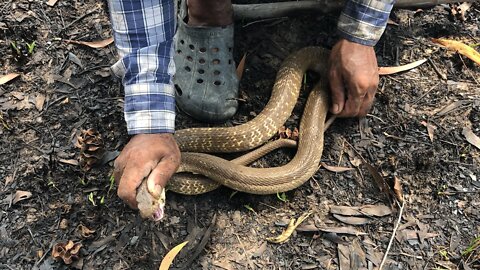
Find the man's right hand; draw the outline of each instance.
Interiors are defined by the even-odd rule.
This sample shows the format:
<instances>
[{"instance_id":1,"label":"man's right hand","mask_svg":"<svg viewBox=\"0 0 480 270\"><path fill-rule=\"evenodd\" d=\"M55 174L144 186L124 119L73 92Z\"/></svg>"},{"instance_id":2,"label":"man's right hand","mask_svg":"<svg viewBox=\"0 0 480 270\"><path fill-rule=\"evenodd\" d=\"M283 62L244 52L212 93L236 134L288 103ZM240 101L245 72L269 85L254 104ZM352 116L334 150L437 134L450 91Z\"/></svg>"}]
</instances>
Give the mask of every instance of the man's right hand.
<instances>
[{"instance_id":1,"label":"man's right hand","mask_svg":"<svg viewBox=\"0 0 480 270\"><path fill-rule=\"evenodd\" d=\"M129 141L115 161L114 168L114 177L118 185L117 195L123 200L133 209L137 209L136 195L136 191L142 182L144 178L147 178L147 187L149 192L155 197L159 196L158 192L165 187L168 181L175 172L180 164L180 151L172 134L165 133L163 134L140 134L136 135Z\"/></svg>"}]
</instances>

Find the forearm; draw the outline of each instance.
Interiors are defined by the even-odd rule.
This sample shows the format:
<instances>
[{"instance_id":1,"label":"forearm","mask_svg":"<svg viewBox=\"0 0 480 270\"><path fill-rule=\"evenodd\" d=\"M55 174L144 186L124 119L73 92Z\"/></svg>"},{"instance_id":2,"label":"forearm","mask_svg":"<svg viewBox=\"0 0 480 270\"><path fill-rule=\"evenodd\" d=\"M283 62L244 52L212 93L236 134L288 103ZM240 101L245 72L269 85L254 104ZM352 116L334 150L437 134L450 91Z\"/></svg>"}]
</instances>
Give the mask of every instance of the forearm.
<instances>
[{"instance_id":1,"label":"forearm","mask_svg":"<svg viewBox=\"0 0 480 270\"><path fill-rule=\"evenodd\" d=\"M388 18L395 2L395 0L348 0L340 16L338 24L338 31L340 36L350 41L369 46L375 46L382 35L386 27Z\"/></svg>"},{"instance_id":2,"label":"forearm","mask_svg":"<svg viewBox=\"0 0 480 270\"><path fill-rule=\"evenodd\" d=\"M125 96L124 112L129 134L152 133L174 133L175 109L174 90L172 80L175 70L173 59L173 38L175 30L174 8L173 1L168 0L164 1L109 0L110 13L115 42L120 59L112 68L113 72L121 78L124 86Z\"/></svg>"}]
</instances>

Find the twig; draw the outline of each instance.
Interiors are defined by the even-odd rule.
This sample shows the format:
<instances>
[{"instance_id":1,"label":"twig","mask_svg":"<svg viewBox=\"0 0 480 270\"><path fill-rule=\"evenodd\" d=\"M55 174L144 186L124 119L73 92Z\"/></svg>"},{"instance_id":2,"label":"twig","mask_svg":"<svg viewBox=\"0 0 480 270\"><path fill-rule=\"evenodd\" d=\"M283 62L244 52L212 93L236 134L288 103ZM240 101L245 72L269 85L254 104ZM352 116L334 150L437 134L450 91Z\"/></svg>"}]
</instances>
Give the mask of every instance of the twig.
<instances>
[{"instance_id":1,"label":"twig","mask_svg":"<svg viewBox=\"0 0 480 270\"><path fill-rule=\"evenodd\" d=\"M431 59L432 58L428 58L428 61L434 70L441 79L446 80L447 80L447 76L443 73L442 73Z\"/></svg>"},{"instance_id":2,"label":"twig","mask_svg":"<svg viewBox=\"0 0 480 270\"><path fill-rule=\"evenodd\" d=\"M459 56L463 64L464 68L466 68L469 74L477 84L478 85L480 85L479 81L478 81L472 73L471 71L466 65L464 61L462 56L460 54Z\"/></svg>"},{"instance_id":3,"label":"twig","mask_svg":"<svg viewBox=\"0 0 480 270\"><path fill-rule=\"evenodd\" d=\"M405 203L405 201L402 196L402 202L399 213L397 221L388 245L381 263L379 267L380 270L382 270L387 258L392 244L401 221L403 214L404 207Z\"/></svg>"},{"instance_id":4,"label":"twig","mask_svg":"<svg viewBox=\"0 0 480 270\"><path fill-rule=\"evenodd\" d=\"M437 86L441 83L438 83L436 84L429 89L413 102L412 105L414 105L418 104L421 99L422 99L429 93L436 88L437 88Z\"/></svg>"},{"instance_id":5,"label":"twig","mask_svg":"<svg viewBox=\"0 0 480 270\"><path fill-rule=\"evenodd\" d=\"M96 10L98 9L93 9L95 10L90 11L76 19L58 31L57 35L59 34L76 23L88 16L98 11Z\"/></svg>"}]
</instances>

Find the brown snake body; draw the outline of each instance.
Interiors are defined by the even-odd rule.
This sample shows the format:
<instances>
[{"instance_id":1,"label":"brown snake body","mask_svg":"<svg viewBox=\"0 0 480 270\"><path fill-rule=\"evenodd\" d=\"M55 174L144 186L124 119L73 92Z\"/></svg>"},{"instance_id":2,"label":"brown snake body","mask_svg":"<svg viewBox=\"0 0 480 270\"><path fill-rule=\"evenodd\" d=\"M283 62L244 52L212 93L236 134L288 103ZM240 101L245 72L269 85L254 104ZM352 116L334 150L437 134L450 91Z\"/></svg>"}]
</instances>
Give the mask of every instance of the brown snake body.
<instances>
[{"instance_id":1,"label":"brown snake body","mask_svg":"<svg viewBox=\"0 0 480 270\"><path fill-rule=\"evenodd\" d=\"M187 172L204 175L217 183L212 183L205 180L192 180L191 176L176 174L170 181L167 188L174 192L191 195L205 192L215 188L220 184L244 192L256 194L273 194L293 189L301 185L313 175L317 169L320 161L323 149L323 130L328 106L327 85L325 76L326 72L326 64L329 52L321 47L306 47L291 55L284 61L277 75L269 102L258 116L246 123L235 127L201 128L184 129L176 132L175 138L182 152L182 162L178 172ZM231 161L207 154L192 152L236 152L250 150L264 143L274 135L285 122L291 114L298 98L303 77L307 69L315 70L321 74L321 79L311 92L306 103L300 126L298 148L295 157L285 166L270 168L253 168L244 166L245 162Z\"/></svg>"}]
</instances>

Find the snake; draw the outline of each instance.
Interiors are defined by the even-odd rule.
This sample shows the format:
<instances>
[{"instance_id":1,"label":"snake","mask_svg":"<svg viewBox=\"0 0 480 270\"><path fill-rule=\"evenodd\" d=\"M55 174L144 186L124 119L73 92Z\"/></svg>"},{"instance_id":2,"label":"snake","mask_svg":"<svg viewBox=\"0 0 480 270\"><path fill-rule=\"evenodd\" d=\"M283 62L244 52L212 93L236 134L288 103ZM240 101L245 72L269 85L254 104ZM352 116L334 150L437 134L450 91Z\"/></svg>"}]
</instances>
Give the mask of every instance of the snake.
<instances>
[{"instance_id":1,"label":"snake","mask_svg":"<svg viewBox=\"0 0 480 270\"><path fill-rule=\"evenodd\" d=\"M221 185L243 192L263 195L289 191L300 186L314 175L318 168L323 151L324 139L324 128L329 104L327 74L326 64L328 60L329 50L321 47L305 47L289 55L282 63L277 73L275 81L270 98L263 110L253 119L243 124L231 127L219 127L189 128L176 131L174 137L181 151L181 163L176 174L170 179L166 188L170 191L188 195L192 195L204 193L214 189ZM300 93L304 76L307 70L312 70L320 74L320 78L308 96L300 123L297 150L295 155L287 164L278 167L264 168L255 168L246 166L252 159L275 149L268 144L255 150L255 154L235 160L228 160L206 153L230 153L247 151L259 147L273 137L290 116L294 108ZM142 215L158 220L160 209L163 217L163 207L166 198L153 198L149 192L145 192L146 186L142 184L137 192L137 201L144 202L139 209Z\"/></svg>"}]
</instances>

